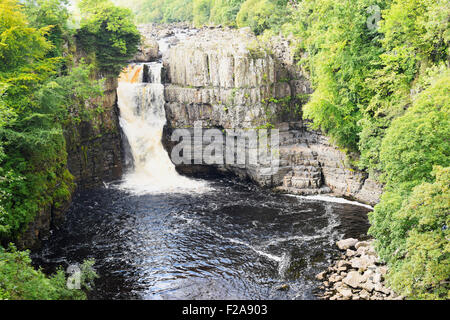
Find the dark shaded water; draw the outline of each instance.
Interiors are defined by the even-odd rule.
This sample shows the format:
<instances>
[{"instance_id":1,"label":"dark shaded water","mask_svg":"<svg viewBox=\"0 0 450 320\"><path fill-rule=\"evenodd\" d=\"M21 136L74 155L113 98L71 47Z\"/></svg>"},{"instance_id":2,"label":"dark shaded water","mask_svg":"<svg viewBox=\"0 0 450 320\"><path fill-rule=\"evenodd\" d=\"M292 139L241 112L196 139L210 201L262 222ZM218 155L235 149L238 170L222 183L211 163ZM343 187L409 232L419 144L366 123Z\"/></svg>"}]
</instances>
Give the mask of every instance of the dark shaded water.
<instances>
[{"instance_id":1,"label":"dark shaded water","mask_svg":"<svg viewBox=\"0 0 450 320\"><path fill-rule=\"evenodd\" d=\"M85 258L95 258L98 276L94 290L90 295L90 299L313 299L319 283L313 276L328 267L332 258L338 254L333 242L343 237L364 237L368 227L366 214L370 209L352 204L320 201L269 193L249 184L226 180L210 181L214 190L203 194L189 194L135 195L112 188L101 188L77 195L65 223L59 230L55 230L40 252L33 254L34 262L49 271L60 265L66 268L69 264L82 262ZM287 291L278 291L276 286L287 283L291 288Z\"/></svg>"}]
</instances>

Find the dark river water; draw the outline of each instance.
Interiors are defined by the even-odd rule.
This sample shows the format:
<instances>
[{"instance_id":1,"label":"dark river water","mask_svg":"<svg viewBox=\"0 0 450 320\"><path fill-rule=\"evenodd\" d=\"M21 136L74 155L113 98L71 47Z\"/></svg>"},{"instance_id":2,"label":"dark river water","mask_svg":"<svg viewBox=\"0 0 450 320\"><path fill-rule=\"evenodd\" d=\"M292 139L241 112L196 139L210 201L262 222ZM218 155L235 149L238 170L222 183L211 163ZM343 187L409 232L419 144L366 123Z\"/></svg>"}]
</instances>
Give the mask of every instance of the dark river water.
<instances>
[{"instance_id":1,"label":"dark river water","mask_svg":"<svg viewBox=\"0 0 450 320\"><path fill-rule=\"evenodd\" d=\"M33 262L50 272L60 265L65 268L70 264L82 262L85 258L94 258L96 271L100 277L96 281L94 290L89 294L89 299L315 299L320 283L314 279L314 275L329 267L331 259L339 254L334 244L336 240L345 237L363 238L368 228L367 216L368 208L350 203L341 203L274 194L246 183L223 179L209 182L213 190L200 194L156 194L138 195L109 186L80 193L76 196L65 223L58 230L54 230L41 251L33 254ZM289 284L289 290L281 291L276 288L283 284Z\"/></svg>"}]
</instances>

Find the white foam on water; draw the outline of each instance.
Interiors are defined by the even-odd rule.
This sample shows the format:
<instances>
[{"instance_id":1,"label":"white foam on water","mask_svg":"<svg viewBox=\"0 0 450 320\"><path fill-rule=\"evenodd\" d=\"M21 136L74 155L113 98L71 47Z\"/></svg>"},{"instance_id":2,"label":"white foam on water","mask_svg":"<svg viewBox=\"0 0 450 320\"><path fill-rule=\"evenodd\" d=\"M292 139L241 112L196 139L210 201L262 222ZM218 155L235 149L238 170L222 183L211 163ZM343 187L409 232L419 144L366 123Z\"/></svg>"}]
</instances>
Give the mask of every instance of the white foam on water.
<instances>
[{"instance_id":1,"label":"white foam on water","mask_svg":"<svg viewBox=\"0 0 450 320\"><path fill-rule=\"evenodd\" d=\"M284 277L290 265L291 258L289 254L287 253L283 253L283 255L280 262L279 261L278 272L281 277Z\"/></svg>"},{"instance_id":2,"label":"white foam on water","mask_svg":"<svg viewBox=\"0 0 450 320\"><path fill-rule=\"evenodd\" d=\"M227 240L232 243L237 244L248 247L250 249L259 255L267 258L280 264L283 262L283 257L280 257L263 251L258 249L251 245L247 243L237 239L231 238L222 237L222 238Z\"/></svg>"},{"instance_id":3,"label":"white foam on water","mask_svg":"<svg viewBox=\"0 0 450 320\"><path fill-rule=\"evenodd\" d=\"M343 198L328 196L321 195L303 196L298 195L286 194L288 196L295 197L300 199L311 200L315 200L320 201L337 203L348 204L358 206L360 206L373 210L372 206L355 201L351 201Z\"/></svg>"}]
</instances>

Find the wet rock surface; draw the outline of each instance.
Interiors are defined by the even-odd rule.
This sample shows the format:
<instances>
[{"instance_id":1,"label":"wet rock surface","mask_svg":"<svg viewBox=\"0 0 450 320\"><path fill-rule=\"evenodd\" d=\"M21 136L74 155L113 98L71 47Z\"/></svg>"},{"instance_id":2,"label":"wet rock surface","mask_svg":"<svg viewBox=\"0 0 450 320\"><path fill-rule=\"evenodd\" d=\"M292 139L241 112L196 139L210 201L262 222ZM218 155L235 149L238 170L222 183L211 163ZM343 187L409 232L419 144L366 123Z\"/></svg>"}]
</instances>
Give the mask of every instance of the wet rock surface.
<instances>
[{"instance_id":1,"label":"wet rock surface","mask_svg":"<svg viewBox=\"0 0 450 320\"><path fill-rule=\"evenodd\" d=\"M353 238L336 241L336 245L341 251L341 256L335 263L326 270L316 275L316 279L322 282L320 298L328 300L401 300L404 298L394 293L385 283L385 277L388 271L388 267L380 261L374 249L372 240L364 241L359 241Z\"/></svg>"},{"instance_id":2,"label":"wet rock surface","mask_svg":"<svg viewBox=\"0 0 450 320\"><path fill-rule=\"evenodd\" d=\"M370 178L368 174L350 166L344 154L330 143L325 136L309 128L310 121L302 120L301 107L312 90L306 75L297 64L290 40L280 37L274 37L269 44L262 43L247 29L214 28L190 29L188 25L172 26L169 30L152 24L139 27L144 36L160 41L160 51L166 52L163 56L167 126L163 139L167 150L171 152L175 144L170 141L172 132L176 129L192 130L196 122L201 121L203 128L215 128L221 130L272 127L280 131L280 155L279 170L270 173L269 165L202 164L198 166L184 164L177 166L178 171L188 174L212 165L217 170L250 179L261 186L276 188L282 192L301 195L333 194L350 198L373 205L379 201L382 187ZM203 140L202 149L206 149L211 144ZM246 146L246 155L253 151L250 146ZM242 138L244 134L238 134L237 138Z\"/></svg>"}]
</instances>

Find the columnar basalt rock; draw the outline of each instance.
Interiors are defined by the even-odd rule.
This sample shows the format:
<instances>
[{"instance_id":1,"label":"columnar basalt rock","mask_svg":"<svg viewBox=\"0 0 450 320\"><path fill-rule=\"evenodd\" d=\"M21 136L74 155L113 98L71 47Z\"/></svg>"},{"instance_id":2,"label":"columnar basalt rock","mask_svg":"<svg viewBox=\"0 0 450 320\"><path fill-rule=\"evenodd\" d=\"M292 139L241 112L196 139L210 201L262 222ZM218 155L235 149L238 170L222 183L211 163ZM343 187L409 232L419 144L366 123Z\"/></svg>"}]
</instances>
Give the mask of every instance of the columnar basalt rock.
<instances>
[{"instance_id":1,"label":"columnar basalt rock","mask_svg":"<svg viewBox=\"0 0 450 320\"><path fill-rule=\"evenodd\" d=\"M289 41L280 37L274 38L271 44L265 47L258 42L256 37L249 30L215 29L203 29L174 44L163 58L165 69L165 86L166 112L168 121L165 138L165 144L169 152L175 144L170 143L170 135L173 130L179 128L192 128L196 121L203 121L203 128L242 129L272 127L280 130L280 169L274 174L265 174L264 166L216 165L217 169L248 177L260 185L270 187L276 187L279 191L304 195L330 193L355 199L372 205L377 203L381 194L381 186L367 177L369 175L347 165L346 156L335 147L321 133L309 129L308 122L301 119L301 106L307 96L312 92L309 81L295 62L294 56L289 48ZM182 165L177 168L186 173L196 171L195 166Z\"/></svg>"}]
</instances>

